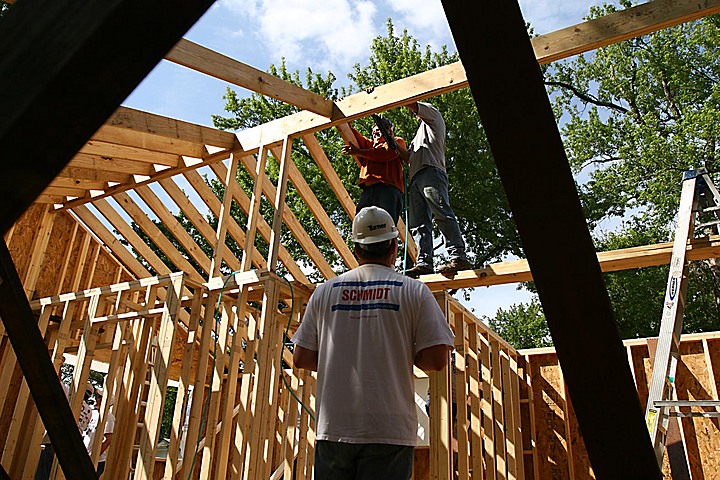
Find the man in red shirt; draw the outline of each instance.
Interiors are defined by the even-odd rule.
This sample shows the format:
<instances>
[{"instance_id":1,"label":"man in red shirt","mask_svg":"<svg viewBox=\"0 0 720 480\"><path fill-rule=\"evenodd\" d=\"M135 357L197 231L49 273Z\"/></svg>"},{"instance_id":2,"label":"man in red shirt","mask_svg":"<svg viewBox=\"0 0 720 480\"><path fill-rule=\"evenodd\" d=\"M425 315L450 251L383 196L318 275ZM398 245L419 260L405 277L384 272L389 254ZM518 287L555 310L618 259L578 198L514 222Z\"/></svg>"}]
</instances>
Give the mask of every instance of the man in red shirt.
<instances>
[{"instance_id":1,"label":"man in red shirt","mask_svg":"<svg viewBox=\"0 0 720 480\"><path fill-rule=\"evenodd\" d=\"M358 143L357 147L351 144L345 145L342 149L342 153L355 156L360 166L359 182L362 192L356 206L356 213L366 206L376 206L384 209L390 214L396 225L404 206L404 198L403 164L397 152L389 147L382 135L380 130L376 124L372 130L372 140L365 137L351 126L352 131ZM401 137L394 137L394 124L388 119L380 116L379 118L389 135L393 136L395 140L399 147L406 148L406 143Z\"/></svg>"}]
</instances>

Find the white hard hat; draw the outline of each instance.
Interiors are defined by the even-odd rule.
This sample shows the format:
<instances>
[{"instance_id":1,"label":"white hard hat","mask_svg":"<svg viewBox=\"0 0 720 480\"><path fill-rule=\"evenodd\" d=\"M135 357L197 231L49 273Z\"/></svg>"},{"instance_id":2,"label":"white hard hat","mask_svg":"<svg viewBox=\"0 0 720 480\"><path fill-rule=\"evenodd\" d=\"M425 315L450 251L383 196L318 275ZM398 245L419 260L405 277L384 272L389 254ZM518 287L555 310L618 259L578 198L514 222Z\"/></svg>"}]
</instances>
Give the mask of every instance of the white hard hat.
<instances>
[{"instance_id":1,"label":"white hard hat","mask_svg":"<svg viewBox=\"0 0 720 480\"><path fill-rule=\"evenodd\" d=\"M360 210L355 217L352 227L352 236L353 242L361 244L372 244L398 237L398 231L390 214L382 208L371 206Z\"/></svg>"}]
</instances>

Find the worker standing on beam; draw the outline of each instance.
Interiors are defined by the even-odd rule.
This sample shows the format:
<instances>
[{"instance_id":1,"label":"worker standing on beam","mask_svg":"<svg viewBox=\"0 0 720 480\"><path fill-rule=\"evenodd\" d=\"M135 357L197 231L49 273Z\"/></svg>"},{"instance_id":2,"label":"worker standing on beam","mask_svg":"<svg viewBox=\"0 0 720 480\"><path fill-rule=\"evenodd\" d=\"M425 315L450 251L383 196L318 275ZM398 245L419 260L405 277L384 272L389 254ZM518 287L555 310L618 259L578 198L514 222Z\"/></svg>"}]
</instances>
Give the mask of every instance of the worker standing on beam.
<instances>
[{"instance_id":1,"label":"worker standing on beam","mask_svg":"<svg viewBox=\"0 0 720 480\"><path fill-rule=\"evenodd\" d=\"M450 205L445 157L445 145L446 125L440 112L433 105L423 102L415 102L406 106L419 121L418 129L409 149L399 148L400 153L404 160L409 163L409 175L410 182L408 188L409 226L419 250L415 266L406 271L406 275L416 278L421 275L434 273L432 223L433 218L445 240L445 244L450 261L438 268L438 273L446 275L473 268L466 255L466 248L457 219Z\"/></svg>"},{"instance_id":2,"label":"worker standing on beam","mask_svg":"<svg viewBox=\"0 0 720 480\"><path fill-rule=\"evenodd\" d=\"M366 206L376 206L384 209L390 214L396 225L404 206L404 186L402 161L392 145L386 141L379 126L374 124L372 131L372 140L365 137L354 128L350 127L359 146L348 144L342 147L342 153L355 156L360 164L359 184L362 190L360 197L356 206L356 213ZM405 141L400 137L394 137L394 125L390 120L382 116L378 116L379 121L385 129L387 134L393 137L397 146L407 147Z\"/></svg>"},{"instance_id":3,"label":"worker standing on beam","mask_svg":"<svg viewBox=\"0 0 720 480\"><path fill-rule=\"evenodd\" d=\"M393 268L398 249L397 230L389 214L378 207L366 207L354 218L352 230L355 252L360 266L317 287L310 299L300 326L292 339L295 345L293 358L295 367L317 371L315 479L349 480L364 479L407 480L411 478L418 426L415 407L413 364L427 372L444 369L455 338L437 302L426 285L395 272Z\"/></svg>"}]
</instances>

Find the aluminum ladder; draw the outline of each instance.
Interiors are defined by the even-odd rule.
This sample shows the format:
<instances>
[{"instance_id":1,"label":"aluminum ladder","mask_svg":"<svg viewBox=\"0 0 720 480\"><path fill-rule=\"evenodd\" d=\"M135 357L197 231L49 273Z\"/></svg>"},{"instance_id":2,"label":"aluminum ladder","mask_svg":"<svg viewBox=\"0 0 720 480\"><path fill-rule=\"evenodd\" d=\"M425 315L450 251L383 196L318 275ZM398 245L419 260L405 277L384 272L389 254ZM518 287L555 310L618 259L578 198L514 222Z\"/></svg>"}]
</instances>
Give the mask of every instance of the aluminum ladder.
<instances>
[{"instance_id":1,"label":"aluminum ladder","mask_svg":"<svg viewBox=\"0 0 720 480\"><path fill-rule=\"evenodd\" d=\"M659 335L653 365L652 377L648 397L645 419L658 462L662 466L669 420L670 416L720 416L720 412L677 411L681 407L701 407L710 408L720 406L720 401L679 401L675 398L674 385L679 353L679 346L682 329L688 268L687 251L688 241L694 237L695 217L703 213L713 213L717 219L717 213L720 209L720 194L710 178L706 169L701 168L684 172L677 225L674 239ZM697 226L704 227L720 224L718 219Z\"/></svg>"}]
</instances>

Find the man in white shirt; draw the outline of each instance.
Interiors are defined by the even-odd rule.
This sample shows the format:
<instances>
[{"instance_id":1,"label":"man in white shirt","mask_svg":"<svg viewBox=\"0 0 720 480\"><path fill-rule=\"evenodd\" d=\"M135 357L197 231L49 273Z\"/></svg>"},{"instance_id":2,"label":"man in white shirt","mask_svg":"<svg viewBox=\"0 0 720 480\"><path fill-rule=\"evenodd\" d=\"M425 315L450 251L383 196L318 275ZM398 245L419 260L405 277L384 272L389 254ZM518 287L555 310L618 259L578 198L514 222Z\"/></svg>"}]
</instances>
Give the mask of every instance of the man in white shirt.
<instances>
[{"instance_id":1,"label":"man in white shirt","mask_svg":"<svg viewBox=\"0 0 720 480\"><path fill-rule=\"evenodd\" d=\"M437 302L425 284L395 272L393 267L398 249L397 230L389 214L379 207L366 207L359 212L353 223L353 239L360 266L317 287L309 300L301 325L293 337L295 367L318 371L316 396L317 400L315 479L366 479L403 480L411 479L417 427L414 393L413 364L424 370L441 370L445 367L454 337Z\"/></svg>"}]
</instances>

